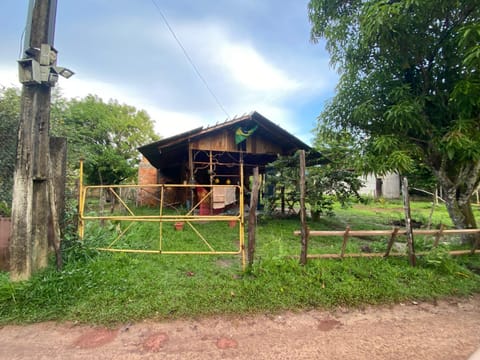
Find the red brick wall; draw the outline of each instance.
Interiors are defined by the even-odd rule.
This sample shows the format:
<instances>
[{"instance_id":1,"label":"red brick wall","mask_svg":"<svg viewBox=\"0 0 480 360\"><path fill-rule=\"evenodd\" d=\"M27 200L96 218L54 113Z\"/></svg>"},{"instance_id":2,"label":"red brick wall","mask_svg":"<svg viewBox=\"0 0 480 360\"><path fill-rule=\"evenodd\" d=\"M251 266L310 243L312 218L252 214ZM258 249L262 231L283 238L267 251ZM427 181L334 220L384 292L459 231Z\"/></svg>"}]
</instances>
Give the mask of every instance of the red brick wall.
<instances>
[{"instance_id":1,"label":"red brick wall","mask_svg":"<svg viewBox=\"0 0 480 360\"><path fill-rule=\"evenodd\" d=\"M142 156L138 171L138 181L139 185L149 185L158 183L158 170L150 164L146 158ZM158 189L150 187L143 187L139 189L137 197L137 201L139 205L157 206L159 203L159 194Z\"/></svg>"}]
</instances>

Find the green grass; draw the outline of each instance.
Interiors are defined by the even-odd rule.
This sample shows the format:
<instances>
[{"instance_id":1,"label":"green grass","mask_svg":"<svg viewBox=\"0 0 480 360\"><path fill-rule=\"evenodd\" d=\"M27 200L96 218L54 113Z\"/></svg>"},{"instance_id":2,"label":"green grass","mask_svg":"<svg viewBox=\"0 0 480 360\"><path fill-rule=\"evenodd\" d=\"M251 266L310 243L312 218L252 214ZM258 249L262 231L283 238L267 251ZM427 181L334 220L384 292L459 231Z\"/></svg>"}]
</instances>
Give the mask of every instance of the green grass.
<instances>
[{"instance_id":1,"label":"green grass","mask_svg":"<svg viewBox=\"0 0 480 360\"><path fill-rule=\"evenodd\" d=\"M91 226L85 244L74 242L64 252L66 263L62 271L58 272L52 267L36 274L29 282L11 283L6 273L0 273L0 324L37 322L49 320L111 325L145 319L168 319L219 314L238 314L344 306L361 306L365 304L381 304L412 300L428 300L450 296L463 296L480 291L480 260L478 255L452 258L446 253L450 246L444 245L419 259L417 268L410 267L406 258L372 259L312 260L304 267L289 256L300 253L300 239L292 233L300 228L298 219L276 219L260 218L258 223L256 260L254 266L243 274L239 256L149 255L99 252L86 246L103 244L111 240L112 233L118 233L118 224L108 224L103 228ZM396 213L400 203L384 203L379 211L379 204L372 204L370 208L358 205L348 209L337 209L337 216L308 224L313 229L344 229L346 224L356 229L391 228L390 219L402 217ZM158 245L158 224L140 224L127 234L121 246L150 248ZM229 229L226 223L198 225L199 230L210 238L215 248L235 249L237 229ZM166 247L194 249L202 245L188 231L174 232L172 224L166 224L165 229ZM312 238L310 245L311 253L339 253L342 237ZM352 239L348 251L358 251L365 242L375 249L381 249L384 239ZM411 214L421 214L429 216L429 204L415 204ZM443 219L445 209L436 210L438 219ZM429 247L426 239L422 246Z\"/></svg>"},{"instance_id":2,"label":"green grass","mask_svg":"<svg viewBox=\"0 0 480 360\"><path fill-rule=\"evenodd\" d=\"M184 223L183 230L179 231L175 230L173 222L164 222L160 227L159 223L149 222L137 222L132 224L128 222L107 221L103 227L91 222L87 224L85 233L87 234L86 242L99 247L109 247L117 249L131 249L157 251L161 249L163 251L209 251L211 246L215 251L224 251L232 252L239 249L238 239L239 237L238 225L234 228L230 228L227 221L219 222L210 222L200 223L196 222ZM128 229L122 236L122 234L128 227Z\"/></svg>"}]
</instances>

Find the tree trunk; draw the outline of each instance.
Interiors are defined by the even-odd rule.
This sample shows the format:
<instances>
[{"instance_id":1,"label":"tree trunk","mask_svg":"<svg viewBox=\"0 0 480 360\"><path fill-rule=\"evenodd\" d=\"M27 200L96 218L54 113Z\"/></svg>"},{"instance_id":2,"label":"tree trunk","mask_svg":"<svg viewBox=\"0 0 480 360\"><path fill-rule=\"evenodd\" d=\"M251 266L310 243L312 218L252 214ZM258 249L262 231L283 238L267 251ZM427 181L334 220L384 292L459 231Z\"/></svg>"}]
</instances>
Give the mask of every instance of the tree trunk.
<instances>
[{"instance_id":1,"label":"tree trunk","mask_svg":"<svg viewBox=\"0 0 480 360\"><path fill-rule=\"evenodd\" d=\"M442 161L440 168L433 168L435 174L438 180L441 189L443 189L443 195L449 215L454 225L458 229L478 228L476 222L471 205L471 199L474 193L478 188L480 184L480 161L472 162L457 166L454 162ZM480 234L463 234L461 243L474 245L479 243L480 238Z\"/></svg>"},{"instance_id":2,"label":"tree trunk","mask_svg":"<svg viewBox=\"0 0 480 360\"><path fill-rule=\"evenodd\" d=\"M454 225L457 229L462 229L477 228L476 220L471 207L471 194L460 193L460 190L453 188L445 189L445 198L447 210ZM474 245L477 234L464 234L462 237L462 243L466 244L466 243Z\"/></svg>"}]
</instances>

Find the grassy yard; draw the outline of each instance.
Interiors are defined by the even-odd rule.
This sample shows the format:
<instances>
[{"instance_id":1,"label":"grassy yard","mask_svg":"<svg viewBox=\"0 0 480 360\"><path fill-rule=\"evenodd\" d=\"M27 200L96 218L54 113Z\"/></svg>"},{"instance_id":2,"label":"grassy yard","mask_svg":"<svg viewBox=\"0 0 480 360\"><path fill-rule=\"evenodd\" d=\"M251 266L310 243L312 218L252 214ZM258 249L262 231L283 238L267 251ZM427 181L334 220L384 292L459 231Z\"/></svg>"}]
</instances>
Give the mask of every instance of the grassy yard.
<instances>
[{"instance_id":1,"label":"grassy yard","mask_svg":"<svg viewBox=\"0 0 480 360\"><path fill-rule=\"evenodd\" d=\"M164 255L109 253L96 251L91 246L106 246L122 229L120 224L107 222L104 227L90 226L84 243L70 241L64 252L66 262L63 270L58 272L52 267L35 275L29 282L11 283L6 273L0 273L0 324L33 322L49 320L102 324L111 325L148 318L163 319L221 314L235 314L305 309L316 307L354 306L415 300L428 300L450 296L463 296L480 291L480 255L451 258L445 251L462 247L455 238L419 259L417 268L409 267L407 258L323 260L310 260L304 268L291 256L300 254L300 239L292 233L300 227L298 218L279 219L260 217L258 223L256 260L254 266L243 274L239 256L224 256ZM348 209L336 208L336 216L323 218L320 222L308 224L311 229L322 230L330 229L343 230L347 224L353 229L391 229L393 222L403 219L402 202L381 202L368 205L356 204ZM158 245L159 224L143 223L133 226L118 243L118 247L148 249L155 249ZM227 223L206 224L196 226L215 249L233 251L238 245L238 230L229 228ZM185 249L201 251L205 243L189 236L189 229L176 233L171 223L164 225L164 249ZM311 237L310 253L339 253L342 238L317 238ZM351 239L347 251L358 252L366 245L374 251L384 251L387 238L371 238ZM412 217L425 225L430 217L431 203L413 202ZM432 227L451 224L443 206L437 206L432 217ZM418 250L431 250L432 238L416 238ZM480 222L480 210L476 208L475 213Z\"/></svg>"}]
</instances>

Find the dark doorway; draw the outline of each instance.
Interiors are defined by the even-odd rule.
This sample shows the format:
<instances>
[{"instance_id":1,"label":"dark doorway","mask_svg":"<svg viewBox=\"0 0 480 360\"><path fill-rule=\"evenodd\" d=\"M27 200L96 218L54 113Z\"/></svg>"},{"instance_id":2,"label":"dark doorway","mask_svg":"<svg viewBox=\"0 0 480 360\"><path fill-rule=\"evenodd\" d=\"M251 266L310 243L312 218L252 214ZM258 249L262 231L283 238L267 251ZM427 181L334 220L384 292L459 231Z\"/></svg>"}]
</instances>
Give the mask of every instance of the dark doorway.
<instances>
[{"instance_id":1,"label":"dark doorway","mask_svg":"<svg viewBox=\"0 0 480 360\"><path fill-rule=\"evenodd\" d=\"M383 197L383 180L380 178L376 178L376 182L375 195L376 198L380 198Z\"/></svg>"}]
</instances>

